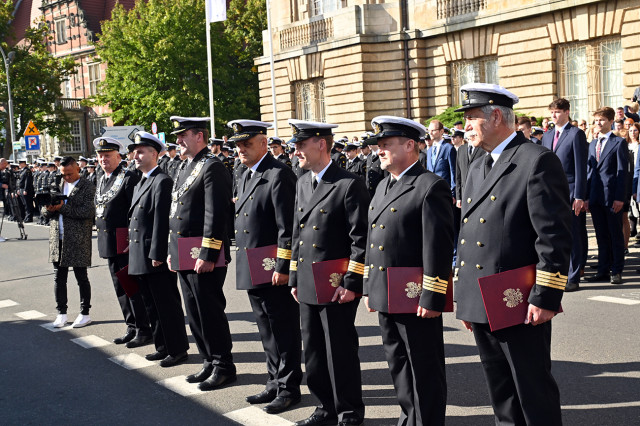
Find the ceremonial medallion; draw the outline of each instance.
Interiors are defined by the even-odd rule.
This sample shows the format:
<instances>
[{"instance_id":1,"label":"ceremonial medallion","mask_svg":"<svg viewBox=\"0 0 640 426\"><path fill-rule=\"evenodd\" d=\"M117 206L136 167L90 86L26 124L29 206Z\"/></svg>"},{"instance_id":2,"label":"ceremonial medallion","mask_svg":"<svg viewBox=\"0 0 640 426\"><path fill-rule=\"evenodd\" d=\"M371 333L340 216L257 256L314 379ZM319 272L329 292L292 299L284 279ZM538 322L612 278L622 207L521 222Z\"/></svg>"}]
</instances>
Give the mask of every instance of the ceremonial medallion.
<instances>
[{"instance_id":1,"label":"ceremonial medallion","mask_svg":"<svg viewBox=\"0 0 640 426\"><path fill-rule=\"evenodd\" d=\"M504 296L503 301L506 302L506 306L510 308L514 308L523 302L523 295L520 289L507 289L503 292Z\"/></svg>"},{"instance_id":2,"label":"ceremonial medallion","mask_svg":"<svg viewBox=\"0 0 640 426\"><path fill-rule=\"evenodd\" d=\"M422 286L419 284L415 282L410 282L406 284L406 286L405 291L408 298L412 299L416 298L420 296L422 292Z\"/></svg>"},{"instance_id":3,"label":"ceremonial medallion","mask_svg":"<svg viewBox=\"0 0 640 426\"><path fill-rule=\"evenodd\" d=\"M270 271L274 269L275 269L276 263L275 259L271 258L264 258L263 261L262 265L265 271Z\"/></svg>"}]
</instances>

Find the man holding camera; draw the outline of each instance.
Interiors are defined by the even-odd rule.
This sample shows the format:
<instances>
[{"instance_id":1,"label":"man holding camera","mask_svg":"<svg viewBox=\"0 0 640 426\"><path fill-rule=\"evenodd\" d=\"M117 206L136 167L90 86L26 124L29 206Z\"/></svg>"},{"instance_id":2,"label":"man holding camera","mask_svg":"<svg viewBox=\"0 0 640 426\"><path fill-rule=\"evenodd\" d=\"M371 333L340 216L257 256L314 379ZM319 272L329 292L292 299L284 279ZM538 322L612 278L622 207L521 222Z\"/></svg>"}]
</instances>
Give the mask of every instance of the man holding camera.
<instances>
[{"instance_id":1,"label":"man holding camera","mask_svg":"<svg viewBox=\"0 0 640 426\"><path fill-rule=\"evenodd\" d=\"M87 273L87 267L91 265L92 233L93 220L95 213L94 197L95 193L95 186L84 178L80 178L80 169L77 162L71 157L64 157L61 163L61 173L64 183L58 188L61 194L52 194L51 200L42 210L42 214L50 219L50 250L49 261L53 263L54 269L54 288L58 314L53 324L54 328L62 328L67 322L67 280L69 267L73 267L74 273L79 286L81 311L73 324L74 328L84 327L91 322L89 314L91 294L91 288Z\"/></svg>"}]
</instances>

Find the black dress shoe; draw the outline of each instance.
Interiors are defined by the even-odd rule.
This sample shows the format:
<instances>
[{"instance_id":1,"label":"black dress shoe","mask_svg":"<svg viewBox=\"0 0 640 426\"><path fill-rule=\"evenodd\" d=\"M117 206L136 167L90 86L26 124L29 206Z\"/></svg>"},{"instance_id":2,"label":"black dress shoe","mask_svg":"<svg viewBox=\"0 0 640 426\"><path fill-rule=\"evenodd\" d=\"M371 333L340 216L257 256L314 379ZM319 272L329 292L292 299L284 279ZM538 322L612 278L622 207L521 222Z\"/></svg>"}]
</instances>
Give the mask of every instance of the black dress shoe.
<instances>
[{"instance_id":1,"label":"black dress shoe","mask_svg":"<svg viewBox=\"0 0 640 426\"><path fill-rule=\"evenodd\" d=\"M168 354L165 352L160 352L156 351L156 352L149 354L145 355L145 358L150 361L155 361L162 360L167 357Z\"/></svg>"},{"instance_id":2,"label":"black dress shoe","mask_svg":"<svg viewBox=\"0 0 640 426\"><path fill-rule=\"evenodd\" d=\"M565 292L571 292L579 290L579 283L568 282L566 285L565 290Z\"/></svg>"},{"instance_id":3,"label":"black dress shoe","mask_svg":"<svg viewBox=\"0 0 640 426\"><path fill-rule=\"evenodd\" d=\"M213 366L211 365L207 365L209 366L204 366L200 371L194 374L188 375L185 380L189 383L200 383L204 381L210 377L213 371Z\"/></svg>"},{"instance_id":4,"label":"black dress shoe","mask_svg":"<svg viewBox=\"0 0 640 426\"><path fill-rule=\"evenodd\" d=\"M296 422L294 426L316 426L333 425L337 425L337 418L332 418L320 416L313 414L306 419Z\"/></svg>"},{"instance_id":5,"label":"black dress shoe","mask_svg":"<svg viewBox=\"0 0 640 426\"><path fill-rule=\"evenodd\" d=\"M338 426L342 426L353 425L360 426L364 424L363 420L359 419L344 419L338 423Z\"/></svg>"},{"instance_id":6,"label":"black dress shoe","mask_svg":"<svg viewBox=\"0 0 640 426\"><path fill-rule=\"evenodd\" d=\"M210 377L198 385L198 388L203 391L207 391L216 389L225 385L236 381L237 379L236 373L224 373L219 371L215 371Z\"/></svg>"},{"instance_id":7,"label":"black dress shoe","mask_svg":"<svg viewBox=\"0 0 640 426\"><path fill-rule=\"evenodd\" d=\"M609 274L597 274L597 275L586 278L585 277L585 281L590 282L599 282L610 281L610 277L611 278Z\"/></svg>"},{"instance_id":8,"label":"black dress shoe","mask_svg":"<svg viewBox=\"0 0 640 426\"><path fill-rule=\"evenodd\" d=\"M615 284L618 285L623 283L622 279L621 274L613 274L611 277L611 284Z\"/></svg>"},{"instance_id":9,"label":"black dress shoe","mask_svg":"<svg viewBox=\"0 0 640 426\"><path fill-rule=\"evenodd\" d=\"M135 330L128 330L126 334L113 340L114 343L119 345L122 344L128 343L130 341L134 338L136 334Z\"/></svg>"},{"instance_id":10,"label":"black dress shoe","mask_svg":"<svg viewBox=\"0 0 640 426\"><path fill-rule=\"evenodd\" d=\"M285 411L300 402L300 396L292 397L286 397L278 396L270 403L263 408L264 411L269 414L277 414Z\"/></svg>"},{"instance_id":11,"label":"black dress shoe","mask_svg":"<svg viewBox=\"0 0 640 426\"><path fill-rule=\"evenodd\" d=\"M270 403L275 399L277 395L277 391L269 391L265 389L261 392L255 395L249 396L245 398L248 403L253 404Z\"/></svg>"},{"instance_id":12,"label":"black dress shoe","mask_svg":"<svg viewBox=\"0 0 640 426\"><path fill-rule=\"evenodd\" d=\"M137 336L126 344L127 349L128 348L135 348L145 346L150 344L153 343L153 338L150 336L145 336L137 335Z\"/></svg>"},{"instance_id":13,"label":"black dress shoe","mask_svg":"<svg viewBox=\"0 0 640 426\"><path fill-rule=\"evenodd\" d=\"M187 361L188 357L187 351L183 353L173 356L174 355L169 355L160 362L160 366L165 368L175 366L183 363Z\"/></svg>"}]
</instances>

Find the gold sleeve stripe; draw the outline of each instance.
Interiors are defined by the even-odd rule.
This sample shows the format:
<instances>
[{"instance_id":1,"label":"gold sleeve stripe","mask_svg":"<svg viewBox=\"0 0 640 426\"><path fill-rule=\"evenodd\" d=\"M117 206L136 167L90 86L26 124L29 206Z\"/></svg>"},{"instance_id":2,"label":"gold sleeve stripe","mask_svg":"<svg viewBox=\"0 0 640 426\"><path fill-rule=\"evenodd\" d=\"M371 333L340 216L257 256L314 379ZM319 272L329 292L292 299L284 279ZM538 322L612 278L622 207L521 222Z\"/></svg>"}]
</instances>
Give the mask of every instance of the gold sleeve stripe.
<instances>
[{"instance_id":1,"label":"gold sleeve stripe","mask_svg":"<svg viewBox=\"0 0 640 426\"><path fill-rule=\"evenodd\" d=\"M297 261L291 261L290 264L290 271L297 271Z\"/></svg>"},{"instance_id":2,"label":"gold sleeve stripe","mask_svg":"<svg viewBox=\"0 0 640 426\"><path fill-rule=\"evenodd\" d=\"M278 248L277 251L277 257L281 259L287 260L291 260L292 250Z\"/></svg>"},{"instance_id":3,"label":"gold sleeve stripe","mask_svg":"<svg viewBox=\"0 0 640 426\"><path fill-rule=\"evenodd\" d=\"M203 237L202 242L202 247L204 248L208 248L216 250L220 250L222 245L222 241L221 240L217 240L213 238L207 238Z\"/></svg>"},{"instance_id":4,"label":"gold sleeve stripe","mask_svg":"<svg viewBox=\"0 0 640 426\"><path fill-rule=\"evenodd\" d=\"M446 287L444 288L438 286L438 287L430 285L423 285L423 288L430 291L442 294L446 294Z\"/></svg>"},{"instance_id":5,"label":"gold sleeve stripe","mask_svg":"<svg viewBox=\"0 0 640 426\"><path fill-rule=\"evenodd\" d=\"M557 279L566 281L569 278L567 277L569 276L560 274L560 272L553 273L541 270L536 270L537 276L552 279Z\"/></svg>"},{"instance_id":6,"label":"gold sleeve stripe","mask_svg":"<svg viewBox=\"0 0 640 426\"><path fill-rule=\"evenodd\" d=\"M423 285L428 283L433 284L440 284L445 286L445 288L448 284L448 280L444 280L436 276L437 277L432 277L425 275L423 275Z\"/></svg>"},{"instance_id":7,"label":"gold sleeve stripe","mask_svg":"<svg viewBox=\"0 0 640 426\"><path fill-rule=\"evenodd\" d=\"M547 282L559 285L565 285L567 281L567 279L550 278L544 277L538 277L540 276L536 277L536 280L541 280L539 281Z\"/></svg>"},{"instance_id":8,"label":"gold sleeve stripe","mask_svg":"<svg viewBox=\"0 0 640 426\"><path fill-rule=\"evenodd\" d=\"M564 291L566 286L566 282L561 284L551 282L547 280L545 280L538 278L536 281L536 285L538 285L556 289L559 290Z\"/></svg>"},{"instance_id":9,"label":"gold sleeve stripe","mask_svg":"<svg viewBox=\"0 0 640 426\"><path fill-rule=\"evenodd\" d=\"M363 275L364 273L365 268L363 263L359 263L352 260L350 260L348 266L348 271L353 272L360 275Z\"/></svg>"}]
</instances>

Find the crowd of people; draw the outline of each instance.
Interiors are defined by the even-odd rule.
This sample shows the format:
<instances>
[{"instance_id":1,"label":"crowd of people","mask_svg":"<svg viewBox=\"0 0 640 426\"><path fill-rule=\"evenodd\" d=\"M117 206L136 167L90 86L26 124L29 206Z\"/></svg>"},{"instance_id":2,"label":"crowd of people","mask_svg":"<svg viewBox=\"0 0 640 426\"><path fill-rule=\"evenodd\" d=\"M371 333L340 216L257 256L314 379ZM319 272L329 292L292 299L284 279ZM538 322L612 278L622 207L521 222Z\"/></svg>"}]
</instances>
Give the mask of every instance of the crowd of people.
<instances>
[{"instance_id":1,"label":"crowd of people","mask_svg":"<svg viewBox=\"0 0 640 426\"><path fill-rule=\"evenodd\" d=\"M91 289L86 269L91 263L92 229L96 231L99 256L105 258L127 330L113 342L132 348L153 344L155 350L145 356L166 368L186 362L188 347L182 303L202 362L201 369L185 378L205 391L231 385L237 378L223 288L234 249L236 288L247 292L266 355L267 378L263 392L245 398L249 404L265 404L266 413L278 414L299 403L303 352L308 389L319 402L312 414L295 425L361 425L365 418L355 317L360 300L378 316L384 348L401 410L398 425L444 424L447 396L442 316L455 289L456 315L476 338L497 424L561 424L559 391L551 372L551 320L559 310L564 291L577 291L587 260L586 214L590 211L598 243L597 272L585 280L621 284L625 253L631 236L637 235L638 140L640 128L637 103L618 110L606 107L595 111L593 123L571 121L570 101L560 98L549 104L549 118L517 117L513 109L519 97L500 86L480 83L462 86L464 119L449 129L435 119L427 127L399 116L374 117L371 130L359 136L335 138L337 125L289 119L293 138L287 142L266 134L272 123L242 119L229 122L230 137L208 138L209 118L170 117L177 144L163 143L154 135L141 130L130 145L106 136L93 140L97 159L57 157L50 163L41 160L31 169L21 160L14 184L5 159L0 159L5 196L20 199L20 211L4 211L18 220L31 221L39 213L41 223L50 226L50 259L54 268L54 291L58 314L53 327L67 325L67 275L72 267L79 286L81 310L72 327L90 325ZM489 324L489 309L478 284L480 279L526 267L537 270L523 300L527 315L509 327L495 331Z\"/></svg>"}]
</instances>

